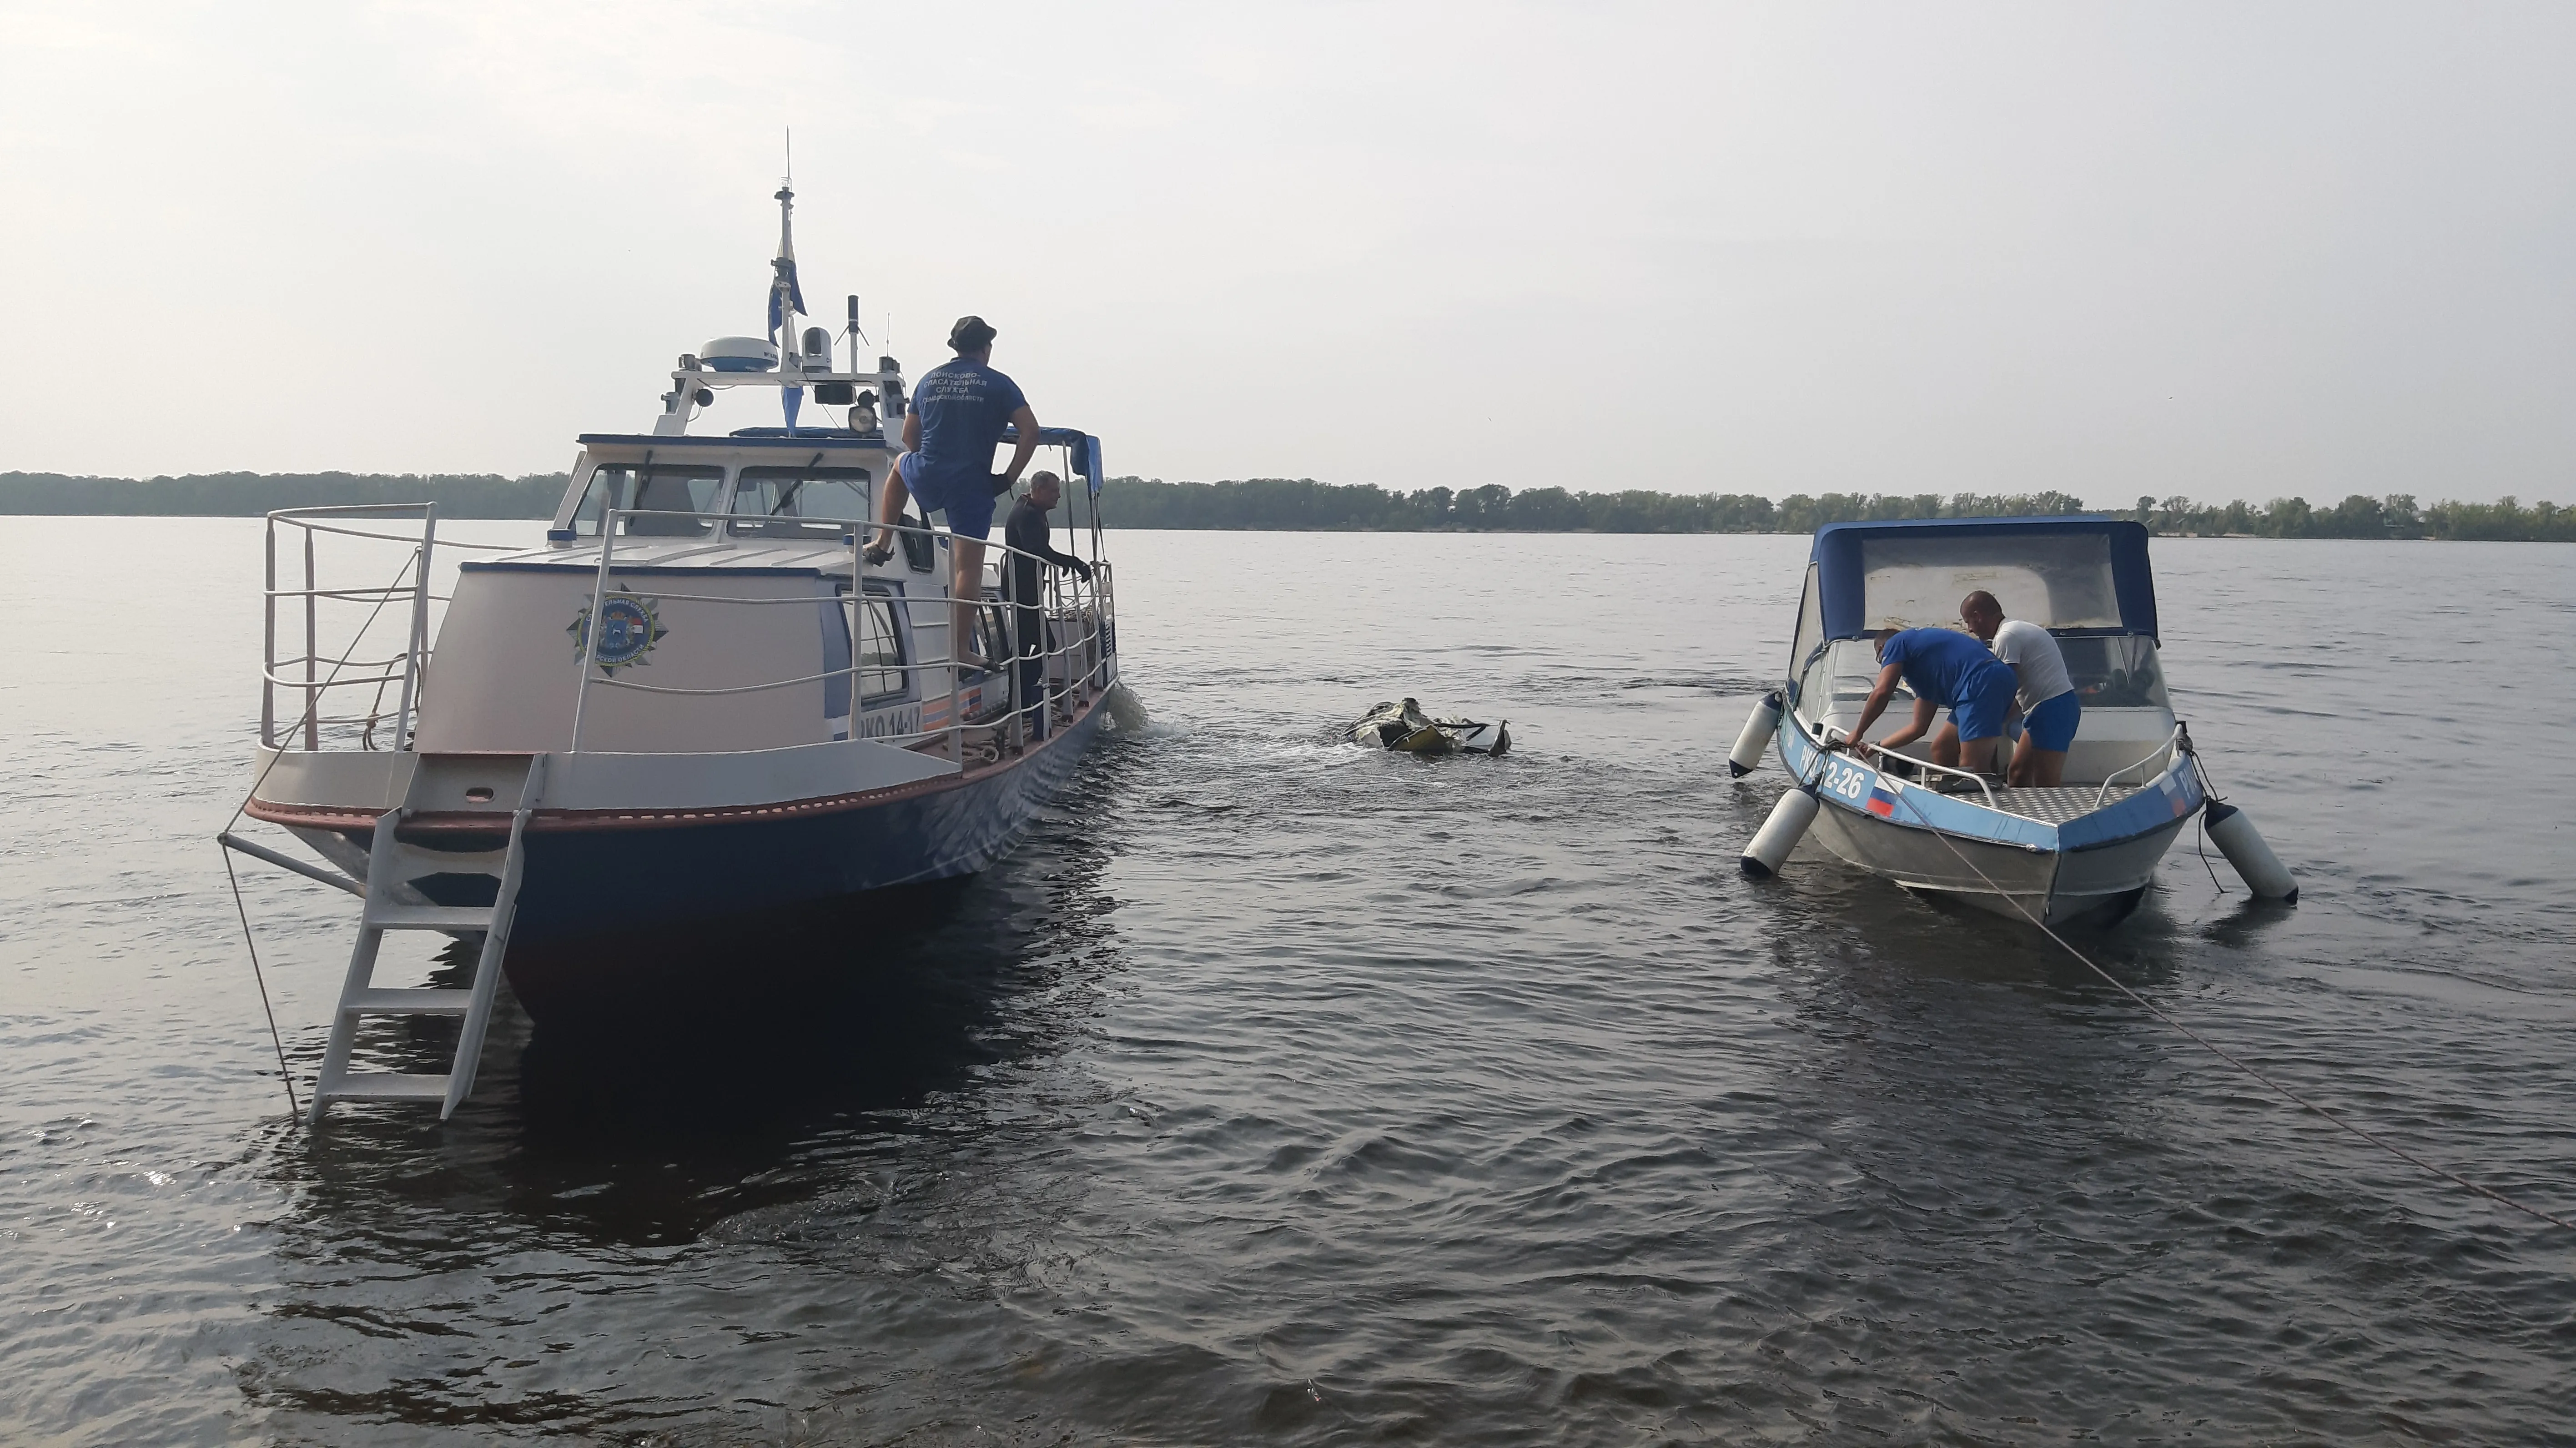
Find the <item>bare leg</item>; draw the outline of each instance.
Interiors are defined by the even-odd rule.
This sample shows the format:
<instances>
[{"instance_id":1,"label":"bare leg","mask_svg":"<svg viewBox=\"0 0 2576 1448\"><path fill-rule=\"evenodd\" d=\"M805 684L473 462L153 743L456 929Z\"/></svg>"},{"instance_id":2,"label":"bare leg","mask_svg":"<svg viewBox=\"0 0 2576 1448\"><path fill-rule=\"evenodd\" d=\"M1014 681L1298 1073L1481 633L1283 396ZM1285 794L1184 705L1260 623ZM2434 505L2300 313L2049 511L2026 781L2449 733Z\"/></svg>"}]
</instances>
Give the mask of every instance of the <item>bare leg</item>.
<instances>
[{"instance_id":1,"label":"bare leg","mask_svg":"<svg viewBox=\"0 0 2576 1448\"><path fill-rule=\"evenodd\" d=\"M2043 751L2025 747L2018 752L2014 762L2016 773L2021 773L2025 759L2029 762L2029 783L2047 787L2055 787L2061 784L2067 755L2067 751Z\"/></svg>"},{"instance_id":2,"label":"bare leg","mask_svg":"<svg viewBox=\"0 0 2576 1448\"><path fill-rule=\"evenodd\" d=\"M1929 749L1931 760L1935 764L1957 768L1960 761L1960 741L1955 724L1945 723L1930 742Z\"/></svg>"},{"instance_id":3,"label":"bare leg","mask_svg":"<svg viewBox=\"0 0 2576 1448\"><path fill-rule=\"evenodd\" d=\"M1991 736L1981 739L1963 741L1959 747L1958 766L1973 773L1988 774L1992 772L1999 736Z\"/></svg>"},{"instance_id":4,"label":"bare leg","mask_svg":"<svg viewBox=\"0 0 2576 1448\"><path fill-rule=\"evenodd\" d=\"M892 548L894 538L892 529L901 516L910 496L899 467L889 469L879 501L877 522L879 526L870 542L870 548Z\"/></svg>"},{"instance_id":5,"label":"bare leg","mask_svg":"<svg viewBox=\"0 0 2576 1448\"><path fill-rule=\"evenodd\" d=\"M993 666L991 661L971 652L970 645L973 612L982 602L982 583L985 540L951 535L952 655L966 667L985 669Z\"/></svg>"}]
</instances>

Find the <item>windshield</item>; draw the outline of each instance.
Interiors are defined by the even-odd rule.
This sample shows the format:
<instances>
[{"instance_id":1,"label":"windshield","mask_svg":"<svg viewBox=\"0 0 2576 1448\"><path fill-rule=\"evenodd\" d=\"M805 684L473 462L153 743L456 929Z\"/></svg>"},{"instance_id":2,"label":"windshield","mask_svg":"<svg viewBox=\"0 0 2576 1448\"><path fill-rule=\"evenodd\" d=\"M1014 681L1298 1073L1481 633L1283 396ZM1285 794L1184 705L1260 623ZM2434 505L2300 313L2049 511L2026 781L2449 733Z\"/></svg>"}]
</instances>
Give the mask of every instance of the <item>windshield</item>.
<instances>
[{"instance_id":1,"label":"windshield","mask_svg":"<svg viewBox=\"0 0 2576 1448\"><path fill-rule=\"evenodd\" d=\"M765 467L742 469L730 506L732 532L742 536L836 536L847 531L846 525L867 521L869 470L857 468L795 468Z\"/></svg>"},{"instance_id":2,"label":"windshield","mask_svg":"<svg viewBox=\"0 0 2576 1448\"><path fill-rule=\"evenodd\" d=\"M2112 636L2108 637L2060 637L2057 641L2080 704L2086 708L2150 707L2170 711L2170 702L2161 673L2156 643L2141 636Z\"/></svg>"},{"instance_id":3,"label":"windshield","mask_svg":"<svg viewBox=\"0 0 2576 1448\"><path fill-rule=\"evenodd\" d=\"M595 468L571 520L578 536L596 537L606 510L646 510L674 514L703 513L712 510L722 481L722 468L714 465L667 465L644 468L628 465L611 465ZM620 536L702 536L711 530L711 522L680 516L630 516L621 520Z\"/></svg>"},{"instance_id":4,"label":"windshield","mask_svg":"<svg viewBox=\"0 0 2576 1448\"><path fill-rule=\"evenodd\" d=\"M1910 536L1870 538L1862 543L1865 618L1869 627L1958 626L1960 600L1979 589L1994 594L2007 617L2026 619L2052 629L2122 626L2107 536L2098 533L2007 536Z\"/></svg>"}]
</instances>

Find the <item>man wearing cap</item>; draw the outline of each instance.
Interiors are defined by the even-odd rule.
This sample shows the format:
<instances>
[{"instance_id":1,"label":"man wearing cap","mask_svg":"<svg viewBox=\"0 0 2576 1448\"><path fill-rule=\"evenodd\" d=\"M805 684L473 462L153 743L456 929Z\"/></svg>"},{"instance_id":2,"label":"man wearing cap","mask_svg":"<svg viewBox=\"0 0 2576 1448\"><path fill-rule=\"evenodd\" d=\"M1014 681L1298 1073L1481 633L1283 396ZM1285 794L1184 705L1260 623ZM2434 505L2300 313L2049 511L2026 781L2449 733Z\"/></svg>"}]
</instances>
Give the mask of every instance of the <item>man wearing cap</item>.
<instances>
[{"instance_id":1,"label":"man wearing cap","mask_svg":"<svg viewBox=\"0 0 2576 1448\"><path fill-rule=\"evenodd\" d=\"M972 611L980 600L983 560L997 496L1010 491L1037 450L1039 425L1017 384L988 365L995 330L977 315L959 318L948 340L956 358L920 377L901 429L905 450L892 469L878 507L880 530L867 552L869 562L881 564L892 554L892 530L909 497L919 497L925 511L944 511L951 534L952 655L966 668L987 669L995 664L970 652ZM1018 427L1015 452L1005 473L991 471L994 449L1006 424Z\"/></svg>"}]
</instances>

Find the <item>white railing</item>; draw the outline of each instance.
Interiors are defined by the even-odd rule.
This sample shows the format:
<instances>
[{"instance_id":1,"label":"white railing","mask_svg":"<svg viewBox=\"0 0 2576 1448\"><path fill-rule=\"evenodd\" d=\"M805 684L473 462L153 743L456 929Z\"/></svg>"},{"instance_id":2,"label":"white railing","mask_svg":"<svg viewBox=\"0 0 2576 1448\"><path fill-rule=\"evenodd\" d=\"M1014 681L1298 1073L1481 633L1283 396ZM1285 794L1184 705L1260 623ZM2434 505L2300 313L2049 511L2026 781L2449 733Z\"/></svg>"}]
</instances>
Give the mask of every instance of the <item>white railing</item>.
<instances>
[{"instance_id":1,"label":"white railing","mask_svg":"<svg viewBox=\"0 0 2576 1448\"><path fill-rule=\"evenodd\" d=\"M2138 760L2106 775L2097 794L2093 807L2098 810L2107 802L2110 790L2122 775L2160 761L2169 761L2171 752L2183 733L2184 726L2178 722L2175 731Z\"/></svg>"},{"instance_id":2,"label":"white railing","mask_svg":"<svg viewBox=\"0 0 2576 1448\"><path fill-rule=\"evenodd\" d=\"M1971 780L1977 784L1989 809L1998 808L1993 792L1986 776L1959 768L1943 765L1893 749L1870 745L1872 751L1891 758L1902 759L1919 770L1928 770ZM1817 730L1825 747L1830 748L1838 741L1849 752L1849 746L1859 741L1835 726L1818 725ZM1874 767L1884 776L1889 772L1882 765Z\"/></svg>"},{"instance_id":3,"label":"white railing","mask_svg":"<svg viewBox=\"0 0 2576 1448\"><path fill-rule=\"evenodd\" d=\"M841 527L851 569L849 594L836 599L801 596L754 598L708 594L655 593L657 601L749 606L844 604L850 658L845 668L752 683L702 688L650 684L614 677L597 667L602 613L607 600L621 521L643 516L724 524L743 521L744 515L636 509L602 509L599 548L568 753L580 753L592 687L648 694L701 697L747 694L848 678L852 739L858 738L866 696L864 675L897 673L924 707L933 691L927 675L942 670L949 700L941 728L864 737L901 748L942 740L948 760L961 773L967 766L967 732L992 728L996 760L1006 733L1011 752L1026 751L1029 713L1055 701L1050 686L1058 662L1064 663L1064 692L1078 704L1096 700L1111 683L1114 604L1111 566L1104 560L1089 560L1095 575L1085 582L1047 559L997 542L986 542L986 560L998 564L1007 593L1013 559L1030 559L1039 570L1045 596L1035 607L1042 628L1062 641L1039 640L1035 652L1018 635L1025 606L1009 598L956 600L945 592L934 598L872 593L865 588L864 541L877 531L936 540L949 535L925 526L808 518L793 521ZM1007 619L1012 655L988 661L1004 676L1008 716L970 724L965 717L961 657L955 633L956 604L972 609L999 606ZM864 610L871 600L904 605L911 638L900 663L866 662ZM1036 663L1039 699L1022 698L1024 671ZM922 634L935 631L941 639L936 658L917 644ZM721 576L723 565L709 565L708 576ZM936 621L921 617L926 606Z\"/></svg>"},{"instance_id":4,"label":"white railing","mask_svg":"<svg viewBox=\"0 0 2576 1448\"><path fill-rule=\"evenodd\" d=\"M299 741L304 751L319 751L327 730L353 732L360 749L408 749L420 684L432 641L430 605L447 601L429 590L438 538L436 504L333 505L276 510L266 515L260 739L263 747L279 750ZM323 587L319 574L317 534L401 544L410 550L390 581L383 586ZM335 654L322 652L321 604L373 605ZM406 634L398 651L379 655L360 653L379 618L398 603ZM280 527L293 530L301 554L302 588L280 588ZM302 651L280 657L280 602L302 615ZM363 713L328 714L323 707L335 690L373 690ZM324 520L418 521L416 533L342 526ZM279 690L301 696L302 707L280 732ZM379 746L375 732L387 722L384 693L399 683L388 740ZM508 546L451 542L446 547L503 552Z\"/></svg>"}]
</instances>

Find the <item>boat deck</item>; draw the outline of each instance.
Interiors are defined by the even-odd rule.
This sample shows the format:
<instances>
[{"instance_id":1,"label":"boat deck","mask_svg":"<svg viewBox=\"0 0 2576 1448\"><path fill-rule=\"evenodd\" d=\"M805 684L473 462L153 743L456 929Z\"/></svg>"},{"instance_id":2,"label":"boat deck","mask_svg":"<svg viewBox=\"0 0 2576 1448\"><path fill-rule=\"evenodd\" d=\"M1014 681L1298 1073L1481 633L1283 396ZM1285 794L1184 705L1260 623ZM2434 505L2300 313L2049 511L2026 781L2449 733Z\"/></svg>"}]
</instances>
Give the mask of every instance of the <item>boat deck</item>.
<instances>
[{"instance_id":1,"label":"boat deck","mask_svg":"<svg viewBox=\"0 0 2576 1448\"><path fill-rule=\"evenodd\" d=\"M2137 792L2137 785L2114 784L2106 796L2098 784L1997 788L1996 804L2003 811L2051 825L2061 825L2122 801ZM1982 801L1982 796L1971 792L1959 797Z\"/></svg>"}]
</instances>

